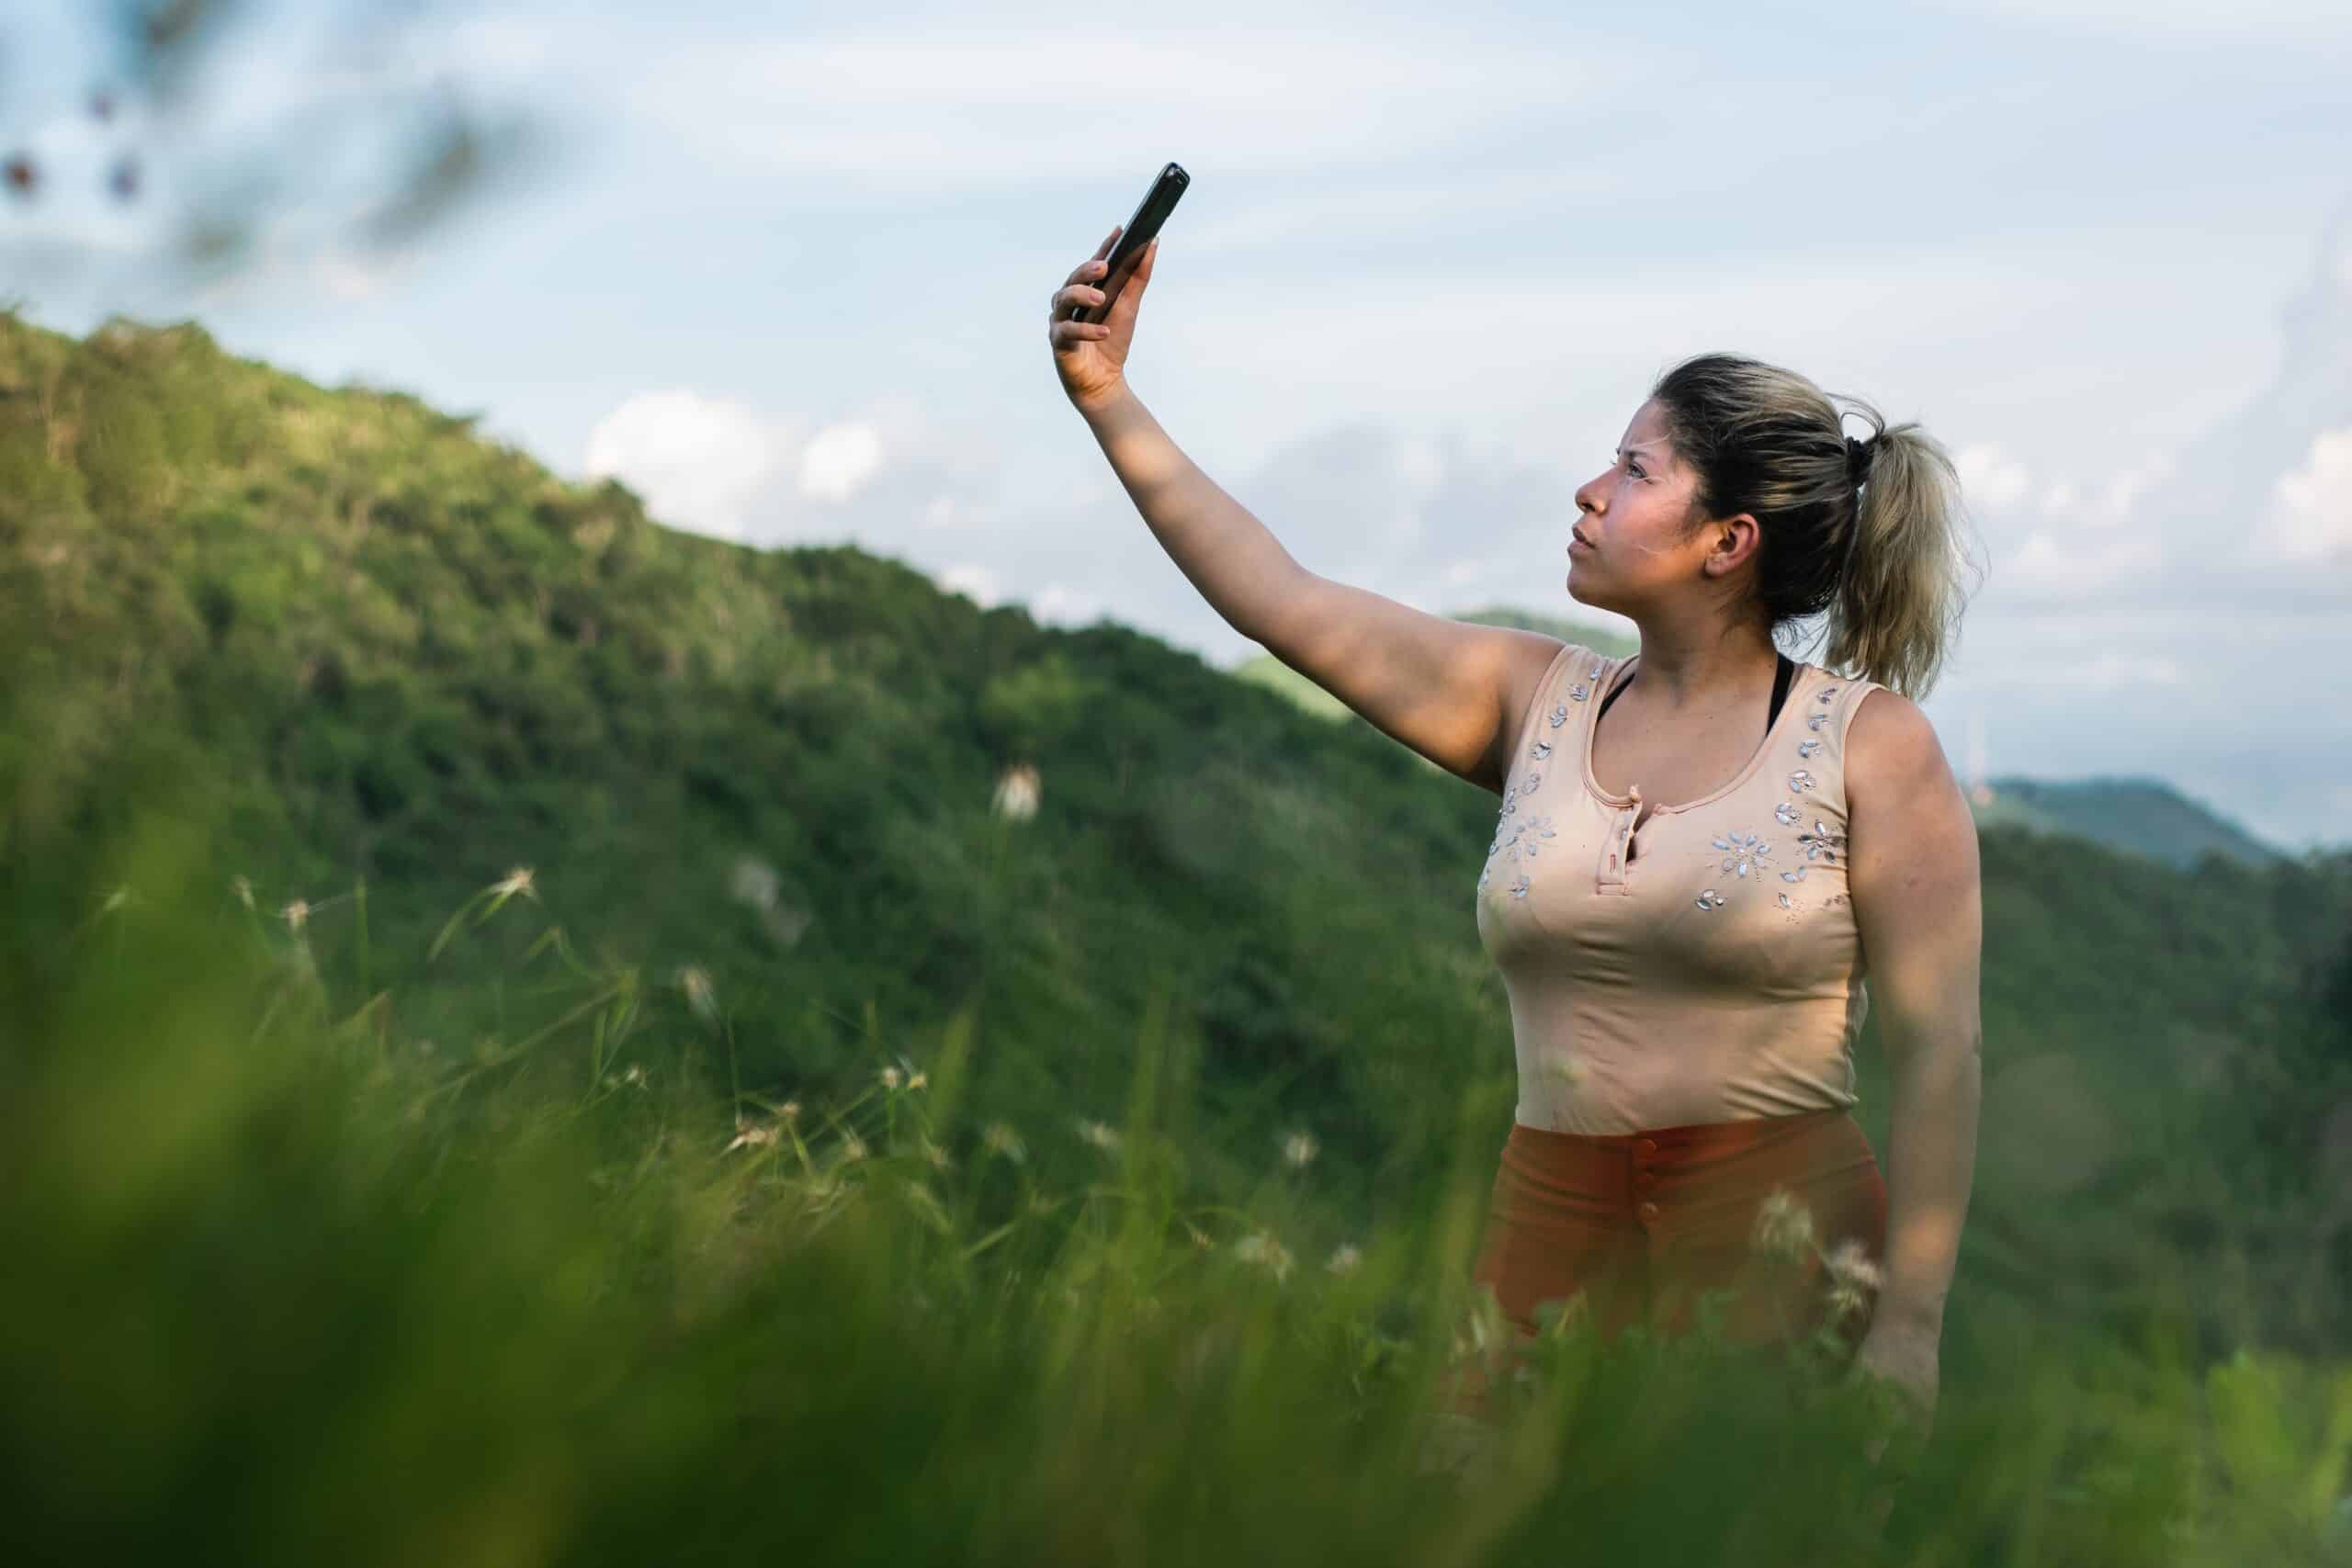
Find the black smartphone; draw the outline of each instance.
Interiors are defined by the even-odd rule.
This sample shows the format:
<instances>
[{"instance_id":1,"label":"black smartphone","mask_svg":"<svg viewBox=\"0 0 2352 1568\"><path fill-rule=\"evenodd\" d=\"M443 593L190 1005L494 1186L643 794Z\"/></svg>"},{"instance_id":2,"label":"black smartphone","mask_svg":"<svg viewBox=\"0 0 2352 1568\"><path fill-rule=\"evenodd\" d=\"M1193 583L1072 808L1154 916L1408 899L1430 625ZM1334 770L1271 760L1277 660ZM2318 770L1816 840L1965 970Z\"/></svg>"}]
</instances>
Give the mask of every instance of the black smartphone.
<instances>
[{"instance_id":1,"label":"black smartphone","mask_svg":"<svg viewBox=\"0 0 2352 1568\"><path fill-rule=\"evenodd\" d=\"M1101 307L1077 307L1069 319L1084 322L1099 322L1104 320L1147 245L1155 237L1189 184L1189 175L1181 165L1171 161L1163 167L1120 235L1109 255L1103 281L1096 285L1106 296Z\"/></svg>"}]
</instances>

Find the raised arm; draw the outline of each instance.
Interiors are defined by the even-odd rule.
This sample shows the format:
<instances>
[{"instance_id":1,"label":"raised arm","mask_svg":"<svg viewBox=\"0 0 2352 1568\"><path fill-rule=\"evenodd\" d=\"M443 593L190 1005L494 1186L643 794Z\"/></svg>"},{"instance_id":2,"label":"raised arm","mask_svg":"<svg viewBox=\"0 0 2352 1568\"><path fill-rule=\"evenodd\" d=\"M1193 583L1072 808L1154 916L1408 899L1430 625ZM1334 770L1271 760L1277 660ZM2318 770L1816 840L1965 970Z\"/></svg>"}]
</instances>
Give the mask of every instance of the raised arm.
<instances>
[{"instance_id":1,"label":"raised arm","mask_svg":"<svg viewBox=\"0 0 2352 1568\"><path fill-rule=\"evenodd\" d=\"M1183 453L1125 384L1102 401L1079 405L1121 481L1162 547L1220 616L1385 733L1448 772L1498 795L1503 792L1508 727L1562 644L1540 633L1458 621L1426 613L1369 591L1325 579L1303 568L1262 523L1219 487Z\"/></svg>"}]
</instances>

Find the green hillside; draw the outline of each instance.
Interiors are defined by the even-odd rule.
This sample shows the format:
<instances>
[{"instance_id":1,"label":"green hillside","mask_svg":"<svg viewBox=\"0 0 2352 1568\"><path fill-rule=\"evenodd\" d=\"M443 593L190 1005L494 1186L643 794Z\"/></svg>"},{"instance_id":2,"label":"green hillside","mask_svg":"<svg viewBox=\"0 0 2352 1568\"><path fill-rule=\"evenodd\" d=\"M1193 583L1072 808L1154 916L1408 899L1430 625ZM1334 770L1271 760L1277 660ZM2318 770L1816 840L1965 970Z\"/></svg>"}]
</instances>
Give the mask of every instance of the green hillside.
<instances>
[{"instance_id":1,"label":"green hillside","mask_svg":"<svg viewBox=\"0 0 2352 1568\"><path fill-rule=\"evenodd\" d=\"M320 387L222 354L200 329L114 323L79 343L13 320L0 325L0 513L11 647L4 768L17 995L36 995L66 938L115 887L115 835L156 802L204 829L202 873L232 915L242 876L266 916L300 900L322 974L356 996L389 992L399 1029L460 1055L555 1021L553 1005L501 977L526 954L498 925L428 961L448 912L521 866L550 917L643 968L682 1060L749 1091L819 1095L932 1046L960 1011L976 1020L974 1096L994 1116L1112 1117L1127 1092L1138 1031L1165 1024L1171 1076L1198 1075L1199 1180L1238 1188L1290 1131L1318 1139L1336 1201L1371 1214L1414 1200L1469 1100L1496 1145L1507 1129L1513 1068L1506 998L1477 942L1471 901L1496 803L1363 726L1317 722L1283 696L1122 626L1040 627L1017 605L984 611L901 565L851 548L755 550L659 526L624 485L576 486L401 392ZM2013 1290L2094 1303L2157 1234L2319 1261L2301 1291L2216 1284L2210 1321L2311 1337L2343 1320L2346 1244L2292 1229L2323 1115L2352 1089L2340 1018L2321 1003L2352 962L2348 859L2172 867L2086 841L1985 829L1987 1111L1979 1243L1962 1260ZM1886 1092L1874 1018L1862 1052L1865 1127L1884 1148ZM1030 820L991 810L1007 769L1026 762L1041 786ZM2052 1170L2053 1117L2081 1119L2075 1162ZM2059 1224L2052 1193L2134 1223ZM2246 1205L2272 1205L2279 1225L2247 1230Z\"/></svg>"}]
</instances>

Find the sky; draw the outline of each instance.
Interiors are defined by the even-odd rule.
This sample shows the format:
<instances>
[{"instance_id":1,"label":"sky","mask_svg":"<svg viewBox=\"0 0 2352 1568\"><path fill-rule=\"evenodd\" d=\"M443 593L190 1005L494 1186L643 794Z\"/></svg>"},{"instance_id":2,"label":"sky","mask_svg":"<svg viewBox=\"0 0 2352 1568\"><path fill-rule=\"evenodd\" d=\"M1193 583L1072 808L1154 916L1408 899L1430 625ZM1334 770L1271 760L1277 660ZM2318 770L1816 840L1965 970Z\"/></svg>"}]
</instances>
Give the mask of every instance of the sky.
<instances>
[{"instance_id":1,"label":"sky","mask_svg":"<svg viewBox=\"0 0 2352 1568\"><path fill-rule=\"evenodd\" d=\"M1725 349L1781 363L1941 441L1962 474L1973 593L1950 664L1922 704L1961 777L2154 775L2290 852L2352 835L2352 8L2339 0L1937 0L1901 6L1198 5L1132 20L1039 5L417 6L412 26L355 50L323 3L254 5L151 168L143 205L108 205L98 172L141 121L93 122L83 98L106 60L79 4L18 0L0 24L0 145L37 152L52 186L40 202L0 202L0 287L39 324L82 335L110 315L199 321L228 350L310 378L407 389L577 480L617 474L664 524L765 547L849 542L1053 626L1116 619L1227 667L1260 650L1216 615L1157 544L1057 383L1046 338L1047 299L1173 159L1193 178L1165 231L1127 372L1176 442L1309 569L1442 615L1502 604L1634 631L1566 591L1574 489L1601 469L1652 380L1688 354ZM404 251L373 253L344 236L390 146L328 129L442 89L531 116L540 152ZM195 285L153 265L173 203L269 170L278 201L260 265Z\"/></svg>"}]
</instances>

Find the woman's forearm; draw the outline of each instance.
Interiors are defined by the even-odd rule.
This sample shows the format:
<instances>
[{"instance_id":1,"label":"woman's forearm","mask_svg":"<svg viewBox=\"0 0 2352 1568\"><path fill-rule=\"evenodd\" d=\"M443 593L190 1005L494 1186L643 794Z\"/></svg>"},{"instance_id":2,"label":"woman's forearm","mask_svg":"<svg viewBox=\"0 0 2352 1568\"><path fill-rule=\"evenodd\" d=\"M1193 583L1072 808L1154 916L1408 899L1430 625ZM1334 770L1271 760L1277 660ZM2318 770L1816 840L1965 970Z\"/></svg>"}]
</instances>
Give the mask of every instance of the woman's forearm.
<instances>
[{"instance_id":1,"label":"woman's forearm","mask_svg":"<svg viewBox=\"0 0 2352 1568\"><path fill-rule=\"evenodd\" d=\"M1885 1281L1877 1303L1876 1317L1894 1325L1939 1332L1973 1184L1981 1087L1981 1054L1972 1039L1956 1036L1916 1042L1895 1055L1891 1097L1888 1166L1889 1208Z\"/></svg>"},{"instance_id":2,"label":"woman's forearm","mask_svg":"<svg viewBox=\"0 0 2352 1568\"><path fill-rule=\"evenodd\" d=\"M1303 570L1260 519L1228 495L1182 452L1130 389L1102 406L1080 410L1142 517L1170 558L1222 618L1240 634L1256 639Z\"/></svg>"}]
</instances>

